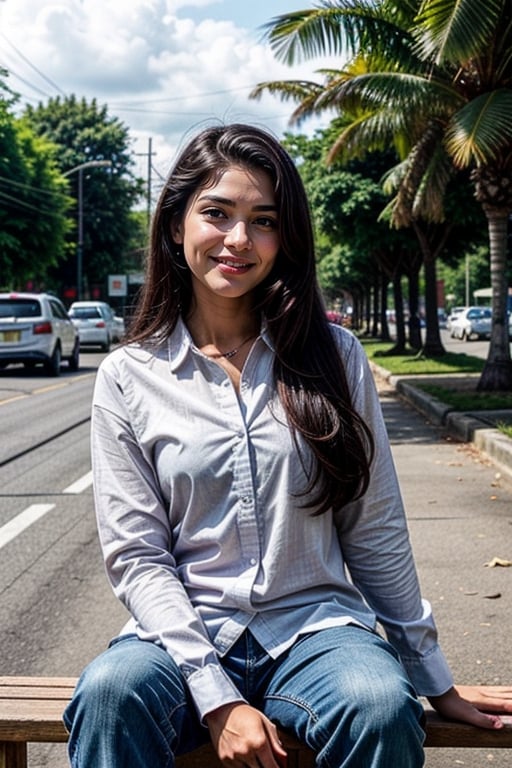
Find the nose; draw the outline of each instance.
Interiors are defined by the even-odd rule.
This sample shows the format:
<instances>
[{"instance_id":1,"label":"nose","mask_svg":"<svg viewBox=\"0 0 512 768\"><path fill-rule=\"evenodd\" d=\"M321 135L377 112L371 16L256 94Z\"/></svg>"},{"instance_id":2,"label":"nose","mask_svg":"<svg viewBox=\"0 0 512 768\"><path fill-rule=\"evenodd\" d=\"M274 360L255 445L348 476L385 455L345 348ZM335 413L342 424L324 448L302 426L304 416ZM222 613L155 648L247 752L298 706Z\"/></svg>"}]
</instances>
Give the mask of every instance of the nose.
<instances>
[{"instance_id":1,"label":"nose","mask_svg":"<svg viewBox=\"0 0 512 768\"><path fill-rule=\"evenodd\" d=\"M225 242L226 246L234 248L236 250L245 250L251 247L252 243L249 233L249 229L247 224L245 221L239 220L230 228L225 237Z\"/></svg>"}]
</instances>

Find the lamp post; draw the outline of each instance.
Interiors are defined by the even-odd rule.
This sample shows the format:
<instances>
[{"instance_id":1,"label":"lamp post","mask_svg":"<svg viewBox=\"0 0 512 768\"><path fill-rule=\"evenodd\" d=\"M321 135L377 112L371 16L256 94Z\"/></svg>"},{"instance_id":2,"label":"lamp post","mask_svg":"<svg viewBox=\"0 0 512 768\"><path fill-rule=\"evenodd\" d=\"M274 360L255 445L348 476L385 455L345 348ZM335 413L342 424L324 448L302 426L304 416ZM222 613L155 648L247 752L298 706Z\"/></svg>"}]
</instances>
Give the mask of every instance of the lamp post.
<instances>
[{"instance_id":1,"label":"lamp post","mask_svg":"<svg viewBox=\"0 0 512 768\"><path fill-rule=\"evenodd\" d=\"M78 230L77 253L76 265L77 269L77 300L81 300L82 288L82 271L83 249L83 171L90 168L97 167L111 167L113 163L109 160L91 160L78 165L62 174L65 178L76 172L78 173L78 195L77 199L78 205Z\"/></svg>"}]
</instances>

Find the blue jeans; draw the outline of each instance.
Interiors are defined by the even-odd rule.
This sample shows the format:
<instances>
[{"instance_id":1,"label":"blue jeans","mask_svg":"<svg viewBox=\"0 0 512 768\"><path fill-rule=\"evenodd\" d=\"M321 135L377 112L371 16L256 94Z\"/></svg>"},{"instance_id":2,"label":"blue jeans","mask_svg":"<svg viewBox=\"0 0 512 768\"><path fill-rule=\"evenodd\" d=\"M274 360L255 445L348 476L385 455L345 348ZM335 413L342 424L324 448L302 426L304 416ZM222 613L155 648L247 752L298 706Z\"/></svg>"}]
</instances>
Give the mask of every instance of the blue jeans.
<instances>
[{"instance_id":1,"label":"blue jeans","mask_svg":"<svg viewBox=\"0 0 512 768\"><path fill-rule=\"evenodd\" d=\"M247 630L221 662L244 698L273 721L315 750L319 768L420 768L424 764L422 719L423 710L393 649L379 636L356 626L341 626L301 636L291 649L277 659L271 659ZM72 768L173 768L175 755L186 753L208 740L208 731L200 723L181 673L167 652L160 647L131 635L117 640L84 670L73 698L64 715L65 724L70 732L69 753Z\"/></svg>"}]
</instances>

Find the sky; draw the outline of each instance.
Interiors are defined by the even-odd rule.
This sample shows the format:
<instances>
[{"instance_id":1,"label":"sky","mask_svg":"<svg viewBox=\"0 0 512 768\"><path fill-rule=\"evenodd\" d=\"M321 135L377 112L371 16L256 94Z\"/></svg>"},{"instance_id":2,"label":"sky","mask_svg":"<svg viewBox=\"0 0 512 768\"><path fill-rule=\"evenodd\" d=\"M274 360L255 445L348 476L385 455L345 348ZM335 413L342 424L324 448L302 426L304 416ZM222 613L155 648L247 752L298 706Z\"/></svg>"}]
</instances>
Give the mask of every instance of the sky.
<instances>
[{"instance_id":1,"label":"sky","mask_svg":"<svg viewBox=\"0 0 512 768\"><path fill-rule=\"evenodd\" d=\"M0 0L0 62L10 73L7 83L21 95L20 105L46 103L49 97L70 95L108 105L108 115L118 117L129 130L135 173L148 179L148 152L151 145L152 187L166 176L176 152L194 132L213 121L244 121L264 126L278 135L289 129L288 120L293 106L267 94L259 101L249 100L248 94L257 83L268 80L304 78L321 81L315 71L329 62L317 60L290 67L278 62L263 39L262 25L280 14L315 6L307 0ZM301 125L300 131L311 132L326 121Z\"/></svg>"}]
</instances>

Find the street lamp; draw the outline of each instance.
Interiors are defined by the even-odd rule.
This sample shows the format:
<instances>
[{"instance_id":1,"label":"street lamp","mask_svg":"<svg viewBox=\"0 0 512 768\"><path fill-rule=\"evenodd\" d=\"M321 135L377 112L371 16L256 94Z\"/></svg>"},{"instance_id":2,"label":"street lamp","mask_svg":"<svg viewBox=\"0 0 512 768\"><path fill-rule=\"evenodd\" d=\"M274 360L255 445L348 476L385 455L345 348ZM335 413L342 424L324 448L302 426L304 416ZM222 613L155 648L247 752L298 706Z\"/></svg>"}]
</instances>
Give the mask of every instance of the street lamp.
<instances>
[{"instance_id":1,"label":"street lamp","mask_svg":"<svg viewBox=\"0 0 512 768\"><path fill-rule=\"evenodd\" d=\"M77 254L77 299L80 300L82 291L82 268L83 246L83 171L90 168L97 167L111 167L113 163L109 160L91 160L78 165L62 174L65 178L76 172L78 173L78 231Z\"/></svg>"}]
</instances>

